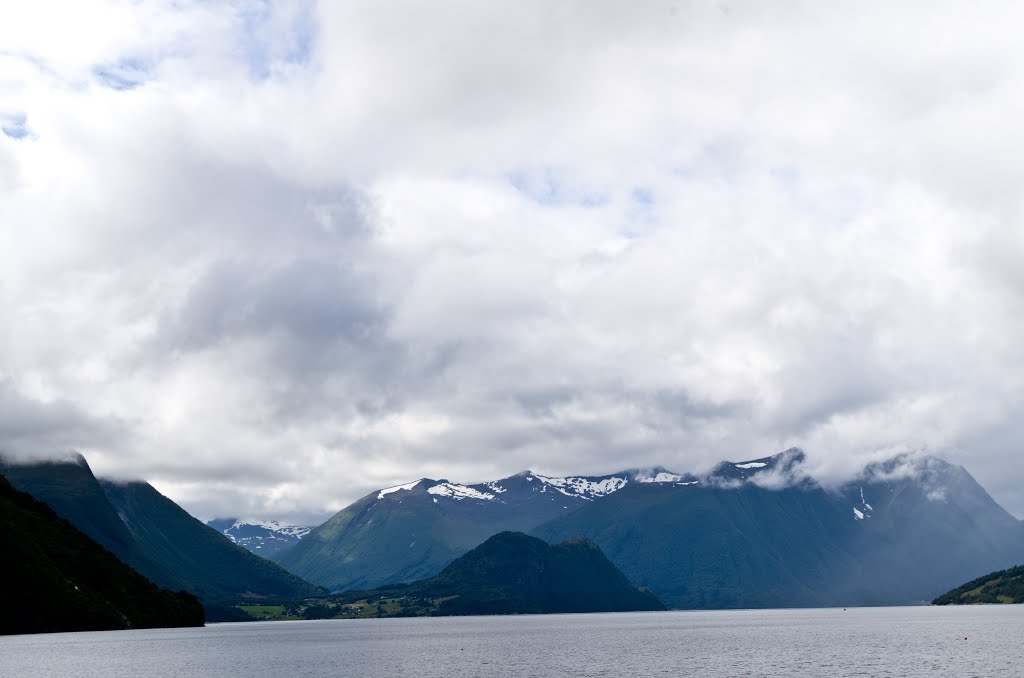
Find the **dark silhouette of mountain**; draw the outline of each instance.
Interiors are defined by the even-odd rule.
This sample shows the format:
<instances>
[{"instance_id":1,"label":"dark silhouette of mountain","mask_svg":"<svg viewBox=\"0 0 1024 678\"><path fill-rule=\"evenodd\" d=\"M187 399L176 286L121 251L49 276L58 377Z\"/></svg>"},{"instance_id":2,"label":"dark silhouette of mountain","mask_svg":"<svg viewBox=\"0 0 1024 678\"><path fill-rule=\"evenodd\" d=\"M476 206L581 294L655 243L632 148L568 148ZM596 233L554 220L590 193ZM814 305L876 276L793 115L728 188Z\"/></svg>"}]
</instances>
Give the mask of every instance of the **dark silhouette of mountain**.
<instances>
[{"instance_id":1,"label":"dark silhouette of mountain","mask_svg":"<svg viewBox=\"0 0 1024 678\"><path fill-rule=\"evenodd\" d=\"M204 621L203 607L194 596L184 591L175 592L159 588L29 494L15 490L6 479L0 476L0 576L3 582L5 614L0 615L0 634L192 626L202 626Z\"/></svg>"},{"instance_id":2,"label":"dark silhouette of mountain","mask_svg":"<svg viewBox=\"0 0 1024 678\"><path fill-rule=\"evenodd\" d=\"M343 595L339 599L358 598L374 599L401 597L430 602L429 613L433 615L522 614L664 610L664 606L649 592L635 588L591 540L577 538L553 545L521 533L502 531L454 561L435 577L395 588Z\"/></svg>"},{"instance_id":3,"label":"dark silhouette of mountain","mask_svg":"<svg viewBox=\"0 0 1024 678\"><path fill-rule=\"evenodd\" d=\"M464 486L445 480L424 479L371 493L341 511L286 550L270 557L294 573L332 590L365 589L426 578L435 575L450 562L494 534L505 530L523 531L595 501L631 483L675 482L691 480L659 468L646 471L630 471L608 476L555 478L538 475L528 471L497 481Z\"/></svg>"},{"instance_id":4,"label":"dark silhouette of mountain","mask_svg":"<svg viewBox=\"0 0 1024 678\"><path fill-rule=\"evenodd\" d=\"M49 505L53 510L129 565L162 586L174 589L185 589L199 597L207 607L207 616L212 619L222 619L220 602L245 597L257 598L266 596L294 598L317 594L320 589L272 563L254 555L196 519L144 482L109 482L96 479L84 458L79 455L72 461L25 464L4 464L3 471L12 485Z\"/></svg>"},{"instance_id":5,"label":"dark silhouette of mountain","mask_svg":"<svg viewBox=\"0 0 1024 678\"><path fill-rule=\"evenodd\" d=\"M1017 604L1024 603L1024 564L1015 567L990 573L960 586L938 597L932 601L934 605L994 604Z\"/></svg>"}]
</instances>

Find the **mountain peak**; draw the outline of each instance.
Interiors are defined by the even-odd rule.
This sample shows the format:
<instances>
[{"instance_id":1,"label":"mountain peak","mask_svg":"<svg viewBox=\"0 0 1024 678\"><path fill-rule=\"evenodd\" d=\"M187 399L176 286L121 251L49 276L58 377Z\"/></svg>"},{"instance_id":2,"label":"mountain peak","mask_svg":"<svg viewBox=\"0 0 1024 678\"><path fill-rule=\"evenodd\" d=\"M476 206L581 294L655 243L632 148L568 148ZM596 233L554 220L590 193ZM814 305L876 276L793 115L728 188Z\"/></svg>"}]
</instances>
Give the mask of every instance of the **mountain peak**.
<instances>
[{"instance_id":1,"label":"mountain peak","mask_svg":"<svg viewBox=\"0 0 1024 678\"><path fill-rule=\"evenodd\" d=\"M308 534L312 528L306 526L282 525L278 520L234 518L223 518L207 521L207 525L224 535L231 541L258 555L268 558L281 552L296 543Z\"/></svg>"},{"instance_id":2,"label":"mountain peak","mask_svg":"<svg viewBox=\"0 0 1024 678\"><path fill-rule=\"evenodd\" d=\"M378 500L384 499L387 495L398 492L411 490L421 483L428 482L434 482L425 478L421 478L421 479L408 483L381 489L376 496Z\"/></svg>"},{"instance_id":3,"label":"mountain peak","mask_svg":"<svg viewBox=\"0 0 1024 678\"><path fill-rule=\"evenodd\" d=\"M636 468L622 472L634 482L641 483L690 483L699 481L696 477L689 473L679 474L669 470L661 465L649 468Z\"/></svg>"},{"instance_id":4,"label":"mountain peak","mask_svg":"<svg viewBox=\"0 0 1024 678\"><path fill-rule=\"evenodd\" d=\"M962 467L950 463L936 456L917 452L903 452L887 459L868 464L865 468L863 474L866 478L877 479L891 479L904 477L965 472Z\"/></svg>"},{"instance_id":5,"label":"mountain peak","mask_svg":"<svg viewBox=\"0 0 1024 678\"><path fill-rule=\"evenodd\" d=\"M806 461L806 454L799 448L793 447L773 455L739 462L729 461L723 461L718 464L708 473L707 477L714 480L725 481L744 482L760 474L771 472L783 476L790 476L801 465Z\"/></svg>"},{"instance_id":6,"label":"mountain peak","mask_svg":"<svg viewBox=\"0 0 1024 678\"><path fill-rule=\"evenodd\" d=\"M81 453L77 452L72 452L70 456L70 461L75 464L79 466L92 473L91 467L89 465L85 457Z\"/></svg>"}]
</instances>

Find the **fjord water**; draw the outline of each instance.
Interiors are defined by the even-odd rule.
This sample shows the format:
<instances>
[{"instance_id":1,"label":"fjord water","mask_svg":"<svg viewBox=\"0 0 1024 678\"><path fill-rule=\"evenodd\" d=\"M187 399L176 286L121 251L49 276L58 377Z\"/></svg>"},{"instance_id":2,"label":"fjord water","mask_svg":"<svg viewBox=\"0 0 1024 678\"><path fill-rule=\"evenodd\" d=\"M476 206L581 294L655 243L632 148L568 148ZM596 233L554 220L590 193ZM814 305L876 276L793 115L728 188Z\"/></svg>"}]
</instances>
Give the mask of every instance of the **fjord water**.
<instances>
[{"instance_id":1,"label":"fjord water","mask_svg":"<svg viewBox=\"0 0 1024 678\"><path fill-rule=\"evenodd\" d=\"M1024 606L997 606L708 611L527 616L435 618L220 624L204 628L37 635L0 638L0 676L7 677L128 677L167 678L200 677L239 678L260 675L307 677L364 676L468 677L657 676L1019 676L1024 662Z\"/></svg>"}]
</instances>

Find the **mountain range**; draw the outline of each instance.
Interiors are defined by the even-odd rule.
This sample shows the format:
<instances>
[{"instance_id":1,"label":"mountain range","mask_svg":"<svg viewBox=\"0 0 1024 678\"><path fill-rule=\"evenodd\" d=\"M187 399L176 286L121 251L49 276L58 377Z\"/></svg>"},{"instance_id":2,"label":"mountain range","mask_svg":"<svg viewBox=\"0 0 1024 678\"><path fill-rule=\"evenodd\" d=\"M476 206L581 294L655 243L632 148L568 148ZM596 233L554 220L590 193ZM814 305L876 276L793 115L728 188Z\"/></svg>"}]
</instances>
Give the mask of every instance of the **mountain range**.
<instances>
[{"instance_id":1,"label":"mountain range","mask_svg":"<svg viewBox=\"0 0 1024 678\"><path fill-rule=\"evenodd\" d=\"M528 471L493 482L465 485L445 480L422 479L406 484L374 491L339 512L291 547L268 556L287 569L333 590L364 589L428 578L440 572L449 562L501 531L525 531L610 495L629 484L675 484L696 482L696 478L674 474L660 468L646 471L635 470L613 475L590 477L546 477Z\"/></svg>"},{"instance_id":2,"label":"mountain range","mask_svg":"<svg viewBox=\"0 0 1024 678\"><path fill-rule=\"evenodd\" d=\"M309 532L268 522L233 520L203 525L145 482L120 483L95 478L84 459L24 465L0 463L0 470L14 486L35 496L109 551L162 587L191 591L203 601L210 619L229 618L238 600L301 599L334 591L375 589L436 577L454 561L499 532L524 532L554 544L581 537L592 541L633 584L648 589L670 608L700 608L879 605L925 602L964 581L1024 562L1024 524L1003 510L964 469L933 457L905 455L867 466L856 479L838 487L826 487L804 474L805 455L796 448L772 456L737 462L723 462L703 475L673 473L663 468L629 470L611 475L554 477L526 471L500 480L469 485L426 478L369 493ZM242 548L273 558L279 566Z\"/></svg>"},{"instance_id":3,"label":"mountain range","mask_svg":"<svg viewBox=\"0 0 1024 678\"><path fill-rule=\"evenodd\" d=\"M184 589L197 596L206 608L208 618L216 620L225 608L220 603L246 597L255 599L271 596L296 598L319 593L321 589L274 564L254 555L196 519L145 482L115 482L96 478L83 456L77 455L72 460L29 464L1 463L0 471L14 487L35 497L118 558L159 585L175 590Z\"/></svg>"},{"instance_id":4,"label":"mountain range","mask_svg":"<svg viewBox=\"0 0 1024 678\"><path fill-rule=\"evenodd\" d=\"M528 472L493 482L463 485L446 480L424 479L374 492L345 508L293 546L271 557L288 569L331 590L365 589L431 577L460 555L493 534L507 530L527 532L553 543L581 535L594 541L634 584L648 588L669 607L696 608L897 604L926 601L962 581L1024 560L1024 525L1000 507L963 468L932 457L901 456L866 468L855 481L830 489L800 473L806 459L799 449L791 449L770 457L722 463L701 477L659 469L629 471L600 477L548 477Z\"/></svg>"}]
</instances>

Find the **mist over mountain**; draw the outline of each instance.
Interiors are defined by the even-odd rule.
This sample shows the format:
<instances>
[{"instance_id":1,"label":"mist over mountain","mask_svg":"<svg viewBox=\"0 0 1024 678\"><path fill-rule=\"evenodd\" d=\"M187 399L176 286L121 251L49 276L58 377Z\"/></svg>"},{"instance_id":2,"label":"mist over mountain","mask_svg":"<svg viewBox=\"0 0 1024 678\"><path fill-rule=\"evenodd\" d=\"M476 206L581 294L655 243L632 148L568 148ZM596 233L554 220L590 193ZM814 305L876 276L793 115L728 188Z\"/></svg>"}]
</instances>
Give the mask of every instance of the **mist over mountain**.
<instances>
[{"instance_id":1,"label":"mist over mountain","mask_svg":"<svg viewBox=\"0 0 1024 678\"><path fill-rule=\"evenodd\" d=\"M792 455L718 466L708 481L690 486L633 486L592 505L538 527L533 533L552 541L576 534L592 538L634 583L651 588L668 606L694 608L901 604L924 602L966 578L1024 558L1024 526L994 502L965 470L933 458L899 458L867 468L861 479L837 488L824 488L806 478L780 487L777 477L792 476Z\"/></svg>"}]
</instances>

